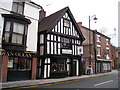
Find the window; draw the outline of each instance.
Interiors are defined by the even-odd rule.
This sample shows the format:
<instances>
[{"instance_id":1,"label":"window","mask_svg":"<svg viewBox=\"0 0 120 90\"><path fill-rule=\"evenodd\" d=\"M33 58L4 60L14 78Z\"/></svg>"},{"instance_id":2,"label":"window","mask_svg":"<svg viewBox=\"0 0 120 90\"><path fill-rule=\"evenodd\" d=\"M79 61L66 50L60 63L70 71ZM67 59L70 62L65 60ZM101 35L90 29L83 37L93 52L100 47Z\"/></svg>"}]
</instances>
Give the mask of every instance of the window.
<instances>
[{"instance_id":1,"label":"window","mask_svg":"<svg viewBox=\"0 0 120 90\"><path fill-rule=\"evenodd\" d=\"M64 19L64 32L65 34L69 34L70 30L70 21L68 19Z\"/></svg>"},{"instance_id":2,"label":"window","mask_svg":"<svg viewBox=\"0 0 120 90\"><path fill-rule=\"evenodd\" d=\"M12 43L22 44L23 37L24 31L24 25L19 23L17 23L15 22L13 26L13 30L12 39Z\"/></svg>"},{"instance_id":3,"label":"window","mask_svg":"<svg viewBox=\"0 0 120 90\"><path fill-rule=\"evenodd\" d=\"M44 53L44 46L42 46L44 45L40 46L40 55L43 55Z\"/></svg>"},{"instance_id":4,"label":"window","mask_svg":"<svg viewBox=\"0 0 120 90\"><path fill-rule=\"evenodd\" d=\"M106 40L106 45L108 45L109 44L109 40L107 38Z\"/></svg>"},{"instance_id":5,"label":"window","mask_svg":"<svg viewBox=\"0 0 120 90\"><path fill-rule=\"evenodd\" d=\"M101 48L99 47L97 47L97 56L100 56L101 52Z\"/></svg>"},{"instance_id":6,"label":"window","mask_svg":"<svg viewBox=\"0 0 120 90\"><path fill-rule=\"evenodd\" d=\"M13 2L12 11L20 14L23 14L24 8L24 2Z\"/></svg>"},{"instance_id":7,"label":"window","mask_svg":"<svg viewBox=\"0 0 120 90\"><path fill-rule=\"evenodd\" d=\"M61 38L61 47L65 49L72 49L71 40L67 38L63 38L65 37Z\"/></svg>"},{"instance_id":8,"label":"window","mask_svg":"<svg viewBox=\"0 0 120 90\"><path fill-rule=\"evenodd\" d=\"M50 43L51 42L47 41L47 54L50 54Z\"/></svg>"},{"instance_id":9,"label":"window","mask_svg":"<svg viewBox=\"0 0 120 90\"><path fill-rule=\"evenodd\" d=\"M31 59L29 58L16 58L10 57L8 61L8 69L11 70L31 70Z\"/></svg>"},{"instance_id":10,"label":"window","mask_svg":"<svg viewBox=\"0 0 120 90\"><path fill-rule=\"evenodd\" d=\"M12 21L14 22L10 21L5 21L5 28L3 38L3 42L10 43L19 44L24 45L26 41L25 42L25 38L27 37L27 25L25 24L20 23L16 22Z\"/></svg>"},{"instance_id":11,"label":"window","mask_svg":"<svg viewBox=\"0 0 120 90\"><path fill-rule=\"evenodd\" d=\"M69 28L70 26L70 21L68 19L64 19L64 26Z\"/></svg>"},{"instance_id":12,"label":"window","mask_svg":"<svg viewBox=\"0 0 120 90\"><path fill-rule=\"evenodd\" d=\"M100 42L100 35L97 35L97 42Z\"/></svg>"},{"instance_id":13,"label":"window","mask_svg":"<svg viewBox=\"0 0 120 90\"><path fill-rule=\"evenodd\" d=\"M5 27L5 35L4 40L5 42L9 42L10 32L10 25L11 27L10 23L11 24L8 20L8 22L6 22Z\"/></svg>"},{"instance_id":14,"label":"window","mask_svg":"<svg viewBox=\"0 0 120 90\"><path fill-rule=\"evenodd\" d=\"M66 71L66 65L67 67L66 62L66 60L64 59L62 60L54 60L52 63L52 71Z\"/></svg>"},{"instance_id":15,"label":"window","mask_svg":"<svg viewBox=\"0 0 120 90\"><path fill-rule=\"evenodd\" d=\"M40 44L43 44L44 42L44 35L42 33L40 36Z\"/></svg>"}]
</instances>

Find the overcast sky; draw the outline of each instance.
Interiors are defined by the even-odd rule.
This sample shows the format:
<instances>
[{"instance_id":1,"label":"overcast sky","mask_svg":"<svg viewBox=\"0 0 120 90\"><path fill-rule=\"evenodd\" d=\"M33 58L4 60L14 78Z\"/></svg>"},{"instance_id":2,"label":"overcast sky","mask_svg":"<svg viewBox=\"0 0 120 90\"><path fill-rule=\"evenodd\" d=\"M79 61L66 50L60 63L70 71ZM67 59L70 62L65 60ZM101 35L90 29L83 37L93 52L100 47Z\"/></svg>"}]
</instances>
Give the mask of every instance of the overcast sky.
<instances>
[{"instance_id":1,"label":"overcast sky","mask_svg":"<svg viewBox=\"0 0 120 90\"><path fill-rule=\"evenodd\" d=\"M117 36L116 36L118 32L118 1L120 1L120 0L31 0L38 4L42 6L46 12L47 16L67 6L69 7L74 17L77 22L82 22L84 26L88 27L89 23L88 21L89 19L88 20L89 15L91 16L96 15L97 19L98 17L97 23L93 23L95 22L92 20L91 21L91 29L98 29L96 30L101 31L105 34L108 35L115 34L114 28L115 30L116 28L116 35L112 35L111 38L112 38L111 42L112 44L117 46L118 45L117 42L119 40L115 40L117 39Z\"/></svg>"}]
</instances>

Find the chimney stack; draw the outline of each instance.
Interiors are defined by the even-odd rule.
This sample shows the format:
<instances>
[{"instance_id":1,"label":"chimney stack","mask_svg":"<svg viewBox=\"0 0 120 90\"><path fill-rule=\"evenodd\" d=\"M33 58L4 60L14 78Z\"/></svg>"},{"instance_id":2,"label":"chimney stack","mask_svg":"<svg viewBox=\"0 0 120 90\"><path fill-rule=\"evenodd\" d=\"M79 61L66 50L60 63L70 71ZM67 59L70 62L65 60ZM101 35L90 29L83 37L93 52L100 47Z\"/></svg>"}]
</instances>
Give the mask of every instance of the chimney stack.
<instances>
[{"instance_id":1,"label":"chimney stack","mask_svg":"<svg viewBox=\"0 0 120 90\"><path fill-rule=\"evenodd\" d=\"M77 24L80 28L82 26L82 22L78 22Z\"/></svg>"},{"instance_id":2,"label":"chimney stack","mask_svg":"<svg viewBox=\"0 0 120 90\"><path fill-rule=\"evenodd\" d=\"M43 7L39 12L39 20L41 20L46 17L46 11L44 11Z\"/></svg>"}]
</instances>

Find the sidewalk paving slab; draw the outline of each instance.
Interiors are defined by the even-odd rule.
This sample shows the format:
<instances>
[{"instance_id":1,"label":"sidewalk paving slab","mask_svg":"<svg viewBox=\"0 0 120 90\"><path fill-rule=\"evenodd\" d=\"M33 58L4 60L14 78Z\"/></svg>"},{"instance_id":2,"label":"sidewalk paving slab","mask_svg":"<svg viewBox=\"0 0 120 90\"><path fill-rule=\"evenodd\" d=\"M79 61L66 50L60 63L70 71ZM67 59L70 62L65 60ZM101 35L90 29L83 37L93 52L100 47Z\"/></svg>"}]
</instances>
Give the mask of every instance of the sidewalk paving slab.
<instances>
[{"instance_id":1,"label":"sidewalk paving slab","mask_svg":"<svg viewBox=\"0 0 120 90\"><path fill-rule=\"evenodd\" d=\"M28 86L41 85L53 83L61 82L65 81L69 81L73 80L82 79L96 77L107 75L117 72L116 73L118 72L116 70L112 70L112 72L104 73L95 74L91 75L85 75L79 76L67 77L63 78L51 79L45 79L31 80L17 81L13 81L1 83L2 84L2 88L9 88L22 87L26 86L27 87Z\"/></svg>"}]
</instances>

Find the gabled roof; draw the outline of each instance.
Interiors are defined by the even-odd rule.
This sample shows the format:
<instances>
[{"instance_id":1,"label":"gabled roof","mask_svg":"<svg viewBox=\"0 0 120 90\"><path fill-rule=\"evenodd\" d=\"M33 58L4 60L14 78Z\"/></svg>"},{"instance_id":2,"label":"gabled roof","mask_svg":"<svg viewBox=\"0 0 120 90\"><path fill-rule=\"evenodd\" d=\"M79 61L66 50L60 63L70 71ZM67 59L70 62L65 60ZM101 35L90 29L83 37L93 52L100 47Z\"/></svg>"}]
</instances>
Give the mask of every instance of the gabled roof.
<instances>
[{"instance_id":1,"label":"gabled roof","mask_svg":"<svg viewBox=\"0 0 120 90\"><path fill-rule=\"evenodd\" d=\"M69 8L70 7L66 7L54 13L47 17L46 17L43 19L39 21L39 25L38 32L40 32L46 30L48 31L53 29L56 24L63 16L66 12L68 13L69 17L70 17L73 24L74 24L78 31L80 36L81 36L82 41L84 41L85 38L84 38L82 33L77 24Z\"/></svg>"}]
</instances>

